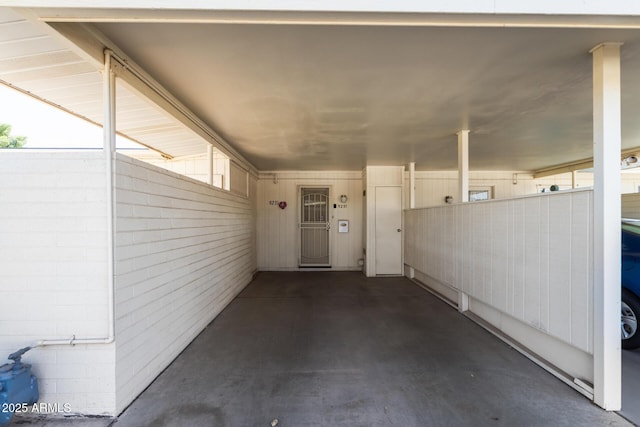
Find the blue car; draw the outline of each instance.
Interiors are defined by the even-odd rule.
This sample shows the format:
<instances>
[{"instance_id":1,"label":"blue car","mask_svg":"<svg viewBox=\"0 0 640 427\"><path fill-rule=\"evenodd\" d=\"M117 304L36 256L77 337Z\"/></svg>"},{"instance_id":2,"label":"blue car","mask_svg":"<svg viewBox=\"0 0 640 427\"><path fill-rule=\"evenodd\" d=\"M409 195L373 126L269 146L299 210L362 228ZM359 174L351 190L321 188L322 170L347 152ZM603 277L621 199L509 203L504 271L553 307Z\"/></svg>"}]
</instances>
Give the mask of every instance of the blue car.
<instances>
[{"instance_id":1,"label":"blue car","mask_svg":"<svg viewBox=\"0 0 640 427\"><path fill-rule=\"evenodd\" d=\"M622 348L627 349L634 349L640 347L640 335L637 323L640 316L640 220L622 220L622 266L621 277L622 281L621 322L621 328Z\"/></svg>"}]
</instances>

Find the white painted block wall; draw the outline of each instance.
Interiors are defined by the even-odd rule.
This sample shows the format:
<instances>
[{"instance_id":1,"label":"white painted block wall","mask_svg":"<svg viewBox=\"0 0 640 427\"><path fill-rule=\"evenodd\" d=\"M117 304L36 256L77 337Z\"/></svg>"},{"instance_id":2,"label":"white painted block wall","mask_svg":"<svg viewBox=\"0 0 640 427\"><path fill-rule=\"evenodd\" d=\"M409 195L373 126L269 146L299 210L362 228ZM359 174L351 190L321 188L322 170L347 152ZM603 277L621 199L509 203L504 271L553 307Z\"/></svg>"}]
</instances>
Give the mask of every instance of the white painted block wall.
<instances>
[{"instance_id":1,"label":"white painted block wall","mask_svg":"<svg viewBox=\"0 0 640 427\"><path fill-rule=\"evenodd\" d=\"M625 218L640 219L640 193L634 193L630 194L623 194L621 202L622 202L622 217Z\"/></svg>"},{"instance_id":2,"label":"white painted block wall","mask_svg":"<svg viewBox=\"0 0 640 427\"><path fill-rule=\"evenodd\" d=\"M539 335L523 333L518 337L530 340L522 343L576 377L588 380L593 378L593 367L588 365L593 349L593 328L591 314L593 309L592 242L592 190L575 190L568 192L549 193L512 199L470 203L405 211L405 263L425 275L425 281L431 281L465 293L472 297L471 309L502 330L511 318L578 351L576 358L567 360L566 352L548 351L555 344L540 340ZM505 328L515 329L512 325Z\"/></svg>"},{"instance_id":3,"label":"white painted block wall","mask_svg":"<svg viewBox=\"0 0 640 427\"><path fill-rule=\"evenodd\" d=\"M257 235L258 269L263 270L298 270L299 245L298 238L299 209L298 186L324 186L331 187L330 204L340 204L339 197L342 193L348 196L347 208L331 209L332 222L331 229L331 264L333 270L361 270L358 260L363 258L362 249L362 212L363 206L362 189L362 176L360 172L279 172L275 173L265 172L261 173L258 183L257 208L258 220ZM349 233L338 233L337 220L350 220ZM283 210L276 205L269 204L270 201L287 201L287 208Z\"/></svg>"},{"instance_id":4,"label":"white painted block wall","mask_svg":"<svg viewBox=\"0 0 640 427\"><path fill-rule=\"evenodd\" d=\"M123 156L118 156L116 166L116 363L117 411L123 410L217 315L251 280L256 269L255 238L256 212L254 198L256 187L254 178L249 183L250 197L243 197Z\"/></svg>"},{"instance_id":5,"label":"white painted block wall","mask_svg":"<svg viewBox=\"0 0 640 427\"><path fill-rule=\"evenodd\" d=\"M530 173L511 171L471 171L469 175L470 189L475 189L491 187L494 192L493 196L497 199L509 198L523 195L539 193L541 188L547 188L551 185L556 184L566 186L571 184L571 177L569 173L565 176L553 177L534 180ZM445 206L444 196L453 196L453 203L458 203L458 175L456 171L416 171L415 175L416 195L415 207ZM592 179L581 175L579 185L583 187L592 185ZM405 173L404 182L405 190L408 191L409 180L408 173ZM409 202L407 197L405 203L405 208L409 208Z\"/></svg>"},{"instance_id":6,"label":"white painted block wall","mask_svg":"<svg viewBox=\"0 0 640 427\"><path fill-rule=\"evenodd\" d=\"M152 158L142 158L138 159L162 168L197 180L203 182L208 182L209 167L207 153L203 154L174 159ZM214 164L213 185L219 188L223 187L224 174L227 172L229 160L225 158L222 154L214 152Z\"/></svg>"},{"instance_id":7,"label":"white painted block wall","mask_svg":"<svg viewBox=\"0 0 640 427\"><path fill-rule=\"evenodd\" d=\"M107 219L105 163L102 152L74 152L40 153L3 150L0 154L0 269L0 356L3 361L9 353L41 339L107 336ZM113 345L37 347L26 354L24 361L32 364L39 381L42 402L61 405L68 403L72 413L97 414L113 414L115 410L115 353Z\"/></svg>"},{"instance_id":8,"label":"white painted block wall","mask_svg":"<svg viewBox=\"0 0 640 427\"><path fill-rule=\"evenodd\" d=\"M492 187L494 191L494 198L501 199L539 193L542 188L548 189L552 185L557 184L563 189L571 189L572 181L571 173L560 174L555 176L534 179L532 173L512 171L470 171L470 189ZM444 198L448 195L453 197L455 203L459 202L457 198L458 190L458 176L456 171L418 171L415 173L416 197L415 208L445 205ZM621 173L622 193L628 193L637 192L640 184L640 174ZM591 188L593 184L593 173L577 173L576 188ZM409 182L408 172L405 172L404 177L405 194L408 194ZM408 196L405 200L405 208L409 208Z\"/></svg>"}]
</instances>

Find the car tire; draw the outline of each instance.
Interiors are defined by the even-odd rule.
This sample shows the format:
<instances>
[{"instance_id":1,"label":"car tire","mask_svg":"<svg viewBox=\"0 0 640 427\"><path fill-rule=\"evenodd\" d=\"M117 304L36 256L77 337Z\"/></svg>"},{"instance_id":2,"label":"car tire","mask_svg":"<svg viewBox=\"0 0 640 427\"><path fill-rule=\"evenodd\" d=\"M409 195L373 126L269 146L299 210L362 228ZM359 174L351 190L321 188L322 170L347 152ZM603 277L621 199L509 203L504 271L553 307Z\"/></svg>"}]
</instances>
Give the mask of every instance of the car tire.
<instances>
[{"instance_id":1,"label":"car tire","mask_svg":"<svg viewBox=\"0 0 640 427\"><path fill-rule=\"evenodd\" d=\"M636 295L624 288L622 290L621 317L621 325L622 347L624 349L635 349L640 347L640 332L638 329L638 320L640 317L640 301Z\"/></svg>"}]
</instances>

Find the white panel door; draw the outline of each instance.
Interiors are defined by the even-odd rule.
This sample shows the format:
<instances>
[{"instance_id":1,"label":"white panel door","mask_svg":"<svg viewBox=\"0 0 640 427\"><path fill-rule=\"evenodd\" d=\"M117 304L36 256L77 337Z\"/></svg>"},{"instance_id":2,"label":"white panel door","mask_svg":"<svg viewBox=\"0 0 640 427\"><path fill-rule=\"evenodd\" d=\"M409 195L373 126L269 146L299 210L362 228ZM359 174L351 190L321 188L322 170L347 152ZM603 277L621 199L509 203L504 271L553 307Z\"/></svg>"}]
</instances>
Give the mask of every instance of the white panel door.
<instances>
[{"instance_id":1,"label":"white panel door","mask_svg":"<svg viewBox=\"0 0 640 427\"><path fill-rule=\"evenodd\" d=\"M402 235L401 231L402 217L402 187L375 187L375 271L376 275L402 275Z\"/></svg>"}]
</instances>

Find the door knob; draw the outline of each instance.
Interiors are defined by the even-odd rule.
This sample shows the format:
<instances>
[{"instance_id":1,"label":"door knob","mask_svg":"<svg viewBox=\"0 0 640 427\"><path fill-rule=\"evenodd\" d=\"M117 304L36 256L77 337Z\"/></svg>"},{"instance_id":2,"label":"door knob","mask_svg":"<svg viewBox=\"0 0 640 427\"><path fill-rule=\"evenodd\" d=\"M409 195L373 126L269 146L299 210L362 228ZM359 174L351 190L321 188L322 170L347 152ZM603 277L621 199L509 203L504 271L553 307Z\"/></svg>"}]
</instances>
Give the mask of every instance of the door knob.
<instances>
[{"instance_id":1,"label":"door knob","mask_svg":"<svg viewBox=\"0 0 640 427\"><path fill-rule=\"evenodd\" d=\"M401 232L401 229L399 228L398 227L397 232Z\"/></svg>"}]
</instances>

